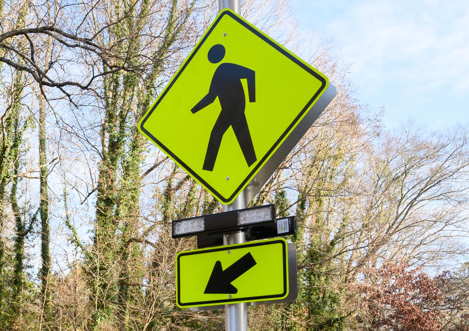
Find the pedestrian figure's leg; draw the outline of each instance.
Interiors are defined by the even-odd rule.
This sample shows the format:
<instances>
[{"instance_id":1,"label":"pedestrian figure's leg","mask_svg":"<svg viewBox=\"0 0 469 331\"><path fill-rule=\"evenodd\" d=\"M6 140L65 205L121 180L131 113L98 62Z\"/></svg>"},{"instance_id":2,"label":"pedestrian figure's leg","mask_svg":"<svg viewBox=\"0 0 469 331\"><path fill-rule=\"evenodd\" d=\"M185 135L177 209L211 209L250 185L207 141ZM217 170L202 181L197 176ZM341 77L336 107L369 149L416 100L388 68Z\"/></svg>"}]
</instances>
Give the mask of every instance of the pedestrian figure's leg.
<instances>
[{"instance_id":1,"label":"pedestrian figure's leg","mask_svg":"<svg viewBox=\"0 0 469 331\"><path fill-rule=\"evenodd\" d=\"M203 170L213 171L214 166L219 150L223 136L229 127L229 123L226 123L226 120L220 116L217 120L213 128L211 133L207 150L203 167Z\"/></svg>"},{"instance_id":2,"label":"pedestrian figure's leg","mask_svg":"<svg viewBox=\"0 0 469 331\"><path fill-rule=\"evenodd\" d=\"M236 121L232 126L235 134L244 156L248 166L251 166L257 159L254 149L248 125L244 113L237 115L239 116Z\"/></svg>"}]
</instances>

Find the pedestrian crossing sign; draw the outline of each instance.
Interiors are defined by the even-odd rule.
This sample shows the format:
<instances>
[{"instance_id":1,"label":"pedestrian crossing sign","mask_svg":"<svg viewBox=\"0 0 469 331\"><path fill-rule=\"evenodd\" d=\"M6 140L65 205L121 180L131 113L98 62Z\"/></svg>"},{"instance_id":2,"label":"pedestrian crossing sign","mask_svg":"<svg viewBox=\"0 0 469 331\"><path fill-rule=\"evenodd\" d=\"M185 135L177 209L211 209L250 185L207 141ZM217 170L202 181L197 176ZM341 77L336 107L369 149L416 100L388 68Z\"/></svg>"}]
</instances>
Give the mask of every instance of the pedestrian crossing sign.
<instances>
[{"instance_id":1,"label":"pedestrian crossing sign","mask_svg":"<svg viewBox=\"0 0 469 331\"><path fill-rule=\"evenodd\" d=\"M225 9L220 13L140 122L139 130L225 205L231 203L272 156L326 90L329 84L328 78L229 9Z\"/></svg>"}]
</instances>

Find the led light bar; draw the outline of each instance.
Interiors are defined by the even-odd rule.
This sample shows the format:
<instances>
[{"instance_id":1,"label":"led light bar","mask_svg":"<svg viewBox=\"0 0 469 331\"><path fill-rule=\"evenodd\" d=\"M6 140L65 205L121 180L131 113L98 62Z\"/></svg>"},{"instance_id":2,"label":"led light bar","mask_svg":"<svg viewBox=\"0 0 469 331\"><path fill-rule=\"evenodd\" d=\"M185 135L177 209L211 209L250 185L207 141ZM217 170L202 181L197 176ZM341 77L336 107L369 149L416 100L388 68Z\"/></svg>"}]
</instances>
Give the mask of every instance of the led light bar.
<instances>
[{"instance_id":1,"label":"led light bar","mask_svg":"<svg viewBox=\"0 0 469 331\"><path fill-rule=\"evenodd\" d=\"M255 208L251 209L248 209L240 211L239 210L238 217L238 224L240 225L260 223L273 220L272 219L272 213L271 208ZM271 206L266 206L269 207Z\"/></svg>"},{"instance_id":2,"label":"led light bar","mask_svg":"<svg viewBox=\"0 0 469 331\"><path fill-rule=\"evenodd\" d=\"M205 228L205 224L203 216L198 218L194 218L185 220L177 221L173 223L173 234L178 236L198 233L203 232Z\"/></svg>"},{"instance_id":3,"label":"led light bar","mask_svg":"<svg viewBox=\"0 0 469 331\"><path fill-rule=\"evenodd\" d=\"M203 233L218 233L231 231L235 230L246 229L250 227L268 223L275 223L276 215L275 204L240 210L236 210L222 213L214 214L179 220L172 221L173 231L173 238L196 235Z\"/></svg>"}]
</instances>

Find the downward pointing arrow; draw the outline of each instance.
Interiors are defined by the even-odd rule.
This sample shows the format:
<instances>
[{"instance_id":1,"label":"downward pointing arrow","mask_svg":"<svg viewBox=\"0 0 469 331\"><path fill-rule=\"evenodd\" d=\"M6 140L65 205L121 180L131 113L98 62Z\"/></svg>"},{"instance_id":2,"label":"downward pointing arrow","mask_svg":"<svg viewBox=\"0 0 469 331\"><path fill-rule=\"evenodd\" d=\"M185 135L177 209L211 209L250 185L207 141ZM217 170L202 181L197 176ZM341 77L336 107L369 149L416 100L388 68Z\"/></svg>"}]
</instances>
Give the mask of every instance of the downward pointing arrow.
<instances>
[{"instance_id":1,"label":"downward pointing arrow","mask_svg":"<svg viewBox=\"0 0 469 331\"><path fill-rule=\"evenodd\" d=\"M223 271L222 266L220 261L216 262L213 270L205 290L204 294L235 294L239 291L230 283L239 277L250 269L257 264L253 257L252 257L251 253L247 253L247 254Z\"/></svg>"}]
</instances>

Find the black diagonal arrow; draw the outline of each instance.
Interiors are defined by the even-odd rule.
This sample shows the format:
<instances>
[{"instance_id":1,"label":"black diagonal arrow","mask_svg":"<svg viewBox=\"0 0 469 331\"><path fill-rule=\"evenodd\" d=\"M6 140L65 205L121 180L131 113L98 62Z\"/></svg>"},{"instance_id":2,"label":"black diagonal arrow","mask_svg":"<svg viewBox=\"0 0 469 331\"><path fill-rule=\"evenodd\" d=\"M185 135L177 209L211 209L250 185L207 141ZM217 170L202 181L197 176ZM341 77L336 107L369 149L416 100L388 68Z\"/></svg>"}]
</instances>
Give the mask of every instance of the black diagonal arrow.
<instances>
[{"instance_id":1,"label":"black diagonal arrow","mask_svg":"<svg viewBox=\"0 0 469 331\"><path fill-rule=\"evenodd\" d=\"M204 294L235 294L239 291L230 283L239 277L250 269L257 264L253 257L252 257L251 253L247 253L247 254L223 271L222 266L220 261L216 262L213 270L205 290Z\"/></svg>"}]
</instances>

